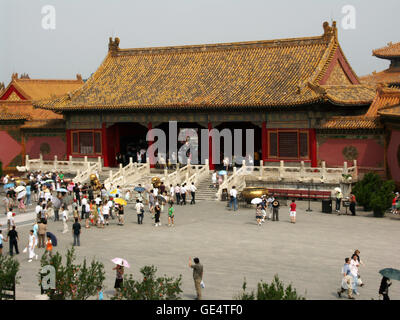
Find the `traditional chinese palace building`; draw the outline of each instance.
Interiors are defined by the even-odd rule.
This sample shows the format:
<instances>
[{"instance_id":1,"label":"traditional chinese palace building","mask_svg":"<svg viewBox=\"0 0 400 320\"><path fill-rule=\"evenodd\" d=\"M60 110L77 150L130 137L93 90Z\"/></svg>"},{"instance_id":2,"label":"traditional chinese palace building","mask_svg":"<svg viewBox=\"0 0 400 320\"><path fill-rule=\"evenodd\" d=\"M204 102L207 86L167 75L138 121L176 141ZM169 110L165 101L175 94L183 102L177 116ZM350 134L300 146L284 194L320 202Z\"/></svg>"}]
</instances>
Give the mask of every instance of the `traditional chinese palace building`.
<instances>
[{"instance_id":1,"label":"traditional chinese palace building","mask_svg":"<svg viewBox=\"0 0 400 320\"><path fill-rule=\"evenodd\" d=\"M396 119L385 122L380 119L392 119L381 106L381 100L397 89L385 86L377 91L377 83L362 82L352 69L340 46L335 22L330 25L324 22L322 35L312 37L203 45L123 49L119 47L120 40L110 38L106 57L95 73L83 84L58 96L34 99L33 105L37 111L51 112L63 118L65 143L65 158L74 157L102 158L105 166L116 166L116 153L125 153L130 146L143 142L149 129L160 128L168 134L168 121L177 121L178 128L209 129L255 129L255 148L266 165L282 160L296 165L303 161L310 166L317 166L324 160L328 167L342 166L344 161L357 160L360 172L373 170L384 175L393 176L392 155L398 129L388 132L388 123L395 125ZM210 167L213 168L212 152L209 152ZM210 150L215 147L214 141L210 139ZM27 120L15 119L14 123Z\"/></svg>"}]
</instances>

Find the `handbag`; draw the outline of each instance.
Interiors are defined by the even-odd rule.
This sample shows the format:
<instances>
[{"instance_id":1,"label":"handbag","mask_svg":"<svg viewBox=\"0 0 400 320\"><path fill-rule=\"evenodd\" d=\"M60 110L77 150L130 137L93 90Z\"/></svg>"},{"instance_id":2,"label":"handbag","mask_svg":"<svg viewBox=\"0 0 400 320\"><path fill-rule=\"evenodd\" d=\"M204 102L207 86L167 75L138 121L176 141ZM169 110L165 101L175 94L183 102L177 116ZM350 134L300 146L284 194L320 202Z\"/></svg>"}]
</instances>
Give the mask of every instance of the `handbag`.
<instances>
[{"instance_id":1,"label":"handbag","mask_svg":"<svg viewBox=\"0 0 400 320\"><path fill-rule=\"evenodd\" d=\"M205 286L203 279L200 284L201 288L203 288L204 290Z\"/></svg>"}]
</instances>

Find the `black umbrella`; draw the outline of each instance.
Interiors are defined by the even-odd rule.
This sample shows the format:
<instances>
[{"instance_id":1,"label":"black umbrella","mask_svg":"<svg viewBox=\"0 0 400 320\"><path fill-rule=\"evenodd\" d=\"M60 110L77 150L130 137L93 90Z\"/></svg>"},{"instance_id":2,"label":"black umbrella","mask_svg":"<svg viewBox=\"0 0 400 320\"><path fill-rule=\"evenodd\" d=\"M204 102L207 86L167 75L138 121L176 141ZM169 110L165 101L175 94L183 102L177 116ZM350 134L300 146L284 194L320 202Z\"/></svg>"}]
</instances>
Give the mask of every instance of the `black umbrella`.
<instances>
[{"instance_id":1,"label":"black umbrella","mask_svg":"<svg viewBox=\"0 0 400 320\"><path fill-rule=\"evenodd\" d=\"M49 232L48 232L47 231L46 236L50 238L53 246L57 246L57 239L56 237L53 233Z\"/></svg>"}]
</instances>

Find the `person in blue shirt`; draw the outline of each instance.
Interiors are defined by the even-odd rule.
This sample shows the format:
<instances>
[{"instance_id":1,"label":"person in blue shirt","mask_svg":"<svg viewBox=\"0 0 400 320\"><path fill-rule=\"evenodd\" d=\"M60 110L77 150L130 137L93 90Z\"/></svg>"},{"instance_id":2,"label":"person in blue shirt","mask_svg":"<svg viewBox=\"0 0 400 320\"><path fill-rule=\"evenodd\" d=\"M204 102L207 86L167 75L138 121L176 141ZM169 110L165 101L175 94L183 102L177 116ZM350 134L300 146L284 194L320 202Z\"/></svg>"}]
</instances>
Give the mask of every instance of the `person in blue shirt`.
<instances>
[{"instance_id":1,"label":"person in blue shirt","mask_svg":"<svg viewBox=\"0 0 400 320\"><path fill-rule=\"evenodd\" d=\"M342 275L343 277L341 287L339 291L337 292L339 297L341 297L341 294L345 292L347 290L349 300L350 299L354 299L353 295L352 284L353 278L351 274L350 267L350 258L345 258L345 263L342 269Z\"/></svg>"},{"instance_id":2,"label":"person in blue shirt","mask_svg":"<svg viewBox=\"0 0 400 320\"><path fill-rule=\"evenodd\" d=\"M27 185L25 189L26 191L26 206L30 205L31 190L31 186L29 185Z\"/></svg>"},{"instance_id":3,"label":"person in blue shirt","mask_svg":"<svg viewBox=\"0 0 400 320\"><path fill-rule=\"evenodd\" d=\"M97 294L98 292L97 300L103 300L103 291L101 286L97 287Z\"/></svg>"}]
</instances>

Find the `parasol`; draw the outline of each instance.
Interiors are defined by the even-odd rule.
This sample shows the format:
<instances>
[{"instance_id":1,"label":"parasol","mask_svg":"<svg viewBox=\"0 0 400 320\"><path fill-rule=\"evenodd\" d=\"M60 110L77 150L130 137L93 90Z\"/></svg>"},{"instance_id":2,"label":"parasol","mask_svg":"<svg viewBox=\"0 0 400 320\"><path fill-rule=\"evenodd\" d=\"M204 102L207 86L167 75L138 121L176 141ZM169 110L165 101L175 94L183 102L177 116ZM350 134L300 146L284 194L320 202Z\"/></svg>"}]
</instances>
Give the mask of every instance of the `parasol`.
<instances>
[{"instance_id":1,"label":"parasol","mask_svg":"<svg viewBox=\"0 0 400 320\"><path fill-rule=\"evenodd\" d=\"M379 271L379 273L383 276L389 279L394 280L399 280L400 282L400 270L392 268L386 268Z\"/></svg>"},{"instance_id":2,"label":"parasol","mask_svg":"<svg viewBox=\"0 0 400 320\"><path fill-rule=\"evenodd\" d=\"M25 188L24 186L19 186L15 188L15 190L17 193L22 191L26 189Z\"/></svg>"},{"instance_id":3,"label":"parasol","mask_svg":"<svg viewBox=\"0 0 400 320\"><path fill-rule=\"evenodd\" d=\"M260 198L255 198L251 200L251 204L257 204L262 203L263 200Z\"/></svg>"},{"instance_id":4,"label":"parasol","mask_svg":"<svg viewBox=\"0 0 400 320\"><path fill-rule=\"evenodd\" d=\"M127 205L127 201L123 200L125 199L119 198L117 198L113 201L116 203L124 206Z\"/></svg>"},{"instance_id":5,"label":"parasol","mask_svg":"<svg viewBox=\"0 0 400 320\"><path fill-rule=\"evenodd\" d=\"M114 264L115 264L125 267L130 268L130 266L128 262L125 259L119 258L118 257L111 260Z\"/></svg>"}]
</instances>

